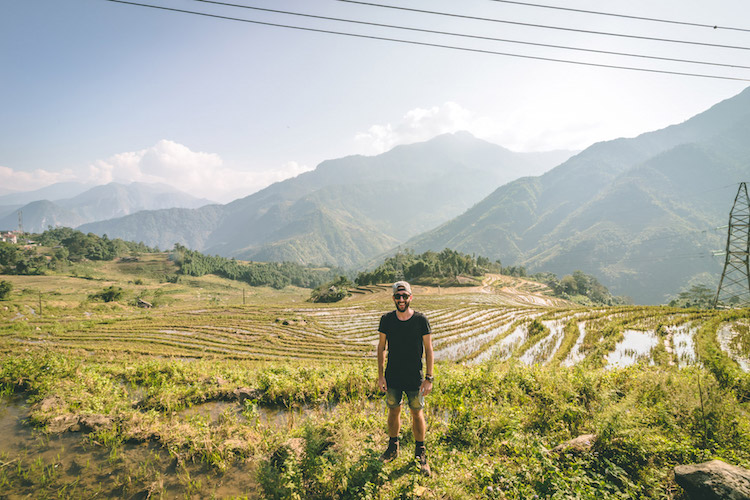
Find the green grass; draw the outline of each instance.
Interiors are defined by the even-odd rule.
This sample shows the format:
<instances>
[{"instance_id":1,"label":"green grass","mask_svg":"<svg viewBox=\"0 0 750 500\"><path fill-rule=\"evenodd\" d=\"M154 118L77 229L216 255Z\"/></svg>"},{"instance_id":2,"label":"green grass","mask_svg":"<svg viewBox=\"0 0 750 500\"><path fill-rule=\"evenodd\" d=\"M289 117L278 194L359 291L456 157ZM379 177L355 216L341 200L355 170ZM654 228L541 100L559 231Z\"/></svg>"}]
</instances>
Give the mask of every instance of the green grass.
<instances>
[{"instance_id":1,"label":"green grass","mask_svg":"<svg viewBox=\"0 0 750 500\"><path fill-rule=\"evenodd\" d=\"M198 496L268 498L611 498L685 498L672 473L674 465L718 458L743 467L750 467L749 378L716 341L717 328L734 324L739 334L733 349L747 357L747 311L715 312L640 306L586 309L556 302L541 306L503 292L417 289L413 305L431 318L438 358L435 391L427 398L428 450L434 476L420 477L410 457L413 443L407 411L403 416L401 457L386 465L376 459L386 444L384 403L375 386L377 321L392 306L387 289L356 295L337 304L308 303L309 289L244 288L235 282L209 276L172 283L158 278L170 265L155 255L136 263L79 266L89 276L7 276L15 284L10 300L0 302L0 394L25 403L25 428L34 427L39 444L1 452L0 487L12 495L57 498L109 496ZM624 329L654 330L660 341L647 360L626 368L607 369L606 357L620 341ZM696 328L697 365L679 369L665 347L667 328L687 323ZM550 335L542 320L565 324L557 351L544 354L549 363L526 366L517 359ZM598 436L591 450L556 453L551 448L588 432ZM116 303L91 302L85 297L112 285L123 287L130 296ZM523 334L510 359L500 362L496 350L506 337L518 331ZM570 368L563 366L580 334L578 324L584 324L583 361ZM67 440L70 453L49 456L50 443ZM142 310L131 303L134 296L146 297L156 307ZM80 431L59 436L54 433L72 422ZM74 458L70 448L85 448L86 459Z\"/></svg>"},{"instance_id":2,"label":"green grass","mask_svg":"<svg viewBox=\"0 0 750 500\"><path fill-rule=\"evenodd\" d=\"M217 475L248 461L257 464L257 481L265 496L280 498L398 498L420 491L431 497L470 498L500 490L505 498L552 497L611 498L670 498L667 492L679 490L670 472L675 465L717 458L746 467L750 465L750 429L747 407L704 370L638 366L614 371L571 368L528 367L514 362L476 365L438 364L439 381L428 401L428 446L434 477L421 478L409 457L413 442L406 414L402 435L402 457L386 466L375 460L385 443L385 410L374 383L376 372L373 362L318 363L312 368L289 362L257 362L220 359L188 362L150 357L83 357L40 350L4 359L0 382L6 392L14 392L30 401L30 422L43 429L61 415L108 415L112 423L87 435L89 440L108 448L115 457L126 452L125 443L145 443L164 450L180 463L202 463ZM309 409L284 429L258 420L258 409L279 407ZM547 451L555 446L586 432L599 436L590 451L560 454ZM215 401L228 401L227 409L213 422L202 417L181 417L181 411ZM255 397L241 406L232 395L240 388L249 389ZM48 487L61 487L62 478L48 477ZM11 486L22 480L16 473L8 475Z\"/></svg>"}]
</instances>

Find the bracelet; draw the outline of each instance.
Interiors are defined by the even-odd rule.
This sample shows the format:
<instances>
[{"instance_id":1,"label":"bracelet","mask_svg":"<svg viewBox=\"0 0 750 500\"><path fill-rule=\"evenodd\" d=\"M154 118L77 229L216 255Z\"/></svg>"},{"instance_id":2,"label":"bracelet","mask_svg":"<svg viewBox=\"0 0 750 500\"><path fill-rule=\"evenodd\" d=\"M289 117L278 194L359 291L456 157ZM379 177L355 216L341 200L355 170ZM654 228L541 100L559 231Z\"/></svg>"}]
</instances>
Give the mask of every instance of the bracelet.
<instances>
[{"instance_id":1,"label":"bracelet","mask_svg":"<svg viewBox=\"0 0 750 500\"><path fill-rule=\"evenodd\" d=\"M434 378L432 375L426 375L425 378L426 381L433 382Z\"/></svg>"}]
</instances>

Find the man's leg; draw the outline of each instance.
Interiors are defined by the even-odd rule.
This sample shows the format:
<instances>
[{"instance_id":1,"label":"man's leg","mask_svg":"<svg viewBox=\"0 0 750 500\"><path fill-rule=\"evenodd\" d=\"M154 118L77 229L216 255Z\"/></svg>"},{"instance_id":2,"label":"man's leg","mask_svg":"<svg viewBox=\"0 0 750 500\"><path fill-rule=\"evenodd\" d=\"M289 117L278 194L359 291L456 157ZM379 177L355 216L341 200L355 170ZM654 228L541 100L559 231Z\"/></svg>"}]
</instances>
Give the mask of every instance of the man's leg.
<instances>
[{"instance_id":1,"label":"man's leg","mask_svg":"<svg viewBox=\"0 0 750 500\"><path fill-rule=\"evenodd\" d=\"M400 391L389 388L386 395L386 400L388 408L387 427L388 427L389 443L387 449L380 457L383 462L388 462L394 459L398 456L398 450L399 446L398 439L400 428L401 399L402 395Z\"/></svg>"},{"instance_id":2,"label":"man's leg","mask_svg":"<svg viewBox=\"0 0 750 500\"><path fill-rule=\"evenodd\" d=\"M400 419L401 406L396 407L388 409L388 416L387 420L388 432L389 438L397 438L399 434L401 422Z\"/></svg>"},{"instance_id":3,"label":"man's leg","mask_svg":"<svg viewBox=\"0 0 750 500\"><path fill-rule=\"evenodd\" d=\"M423 474L428 476L432 473L426 457L426 449L424 443L426 435L426 423L423 408L411 408L412 422L412 426L415 442L415 458L419 460L420 468Z\"/></svg>"},{"instance_id":4,"label":"man's leg","mask_svg":"<svg viewBox=\"0 0 750 500\"><path fill-rule=\"evenodd\" d=\"M420 442L424 442L426 434L426 423L424 413L422 408L417 409L411 409L412 419L412 425L413 433L415 441Z\"/></svg>"}]
</instances>

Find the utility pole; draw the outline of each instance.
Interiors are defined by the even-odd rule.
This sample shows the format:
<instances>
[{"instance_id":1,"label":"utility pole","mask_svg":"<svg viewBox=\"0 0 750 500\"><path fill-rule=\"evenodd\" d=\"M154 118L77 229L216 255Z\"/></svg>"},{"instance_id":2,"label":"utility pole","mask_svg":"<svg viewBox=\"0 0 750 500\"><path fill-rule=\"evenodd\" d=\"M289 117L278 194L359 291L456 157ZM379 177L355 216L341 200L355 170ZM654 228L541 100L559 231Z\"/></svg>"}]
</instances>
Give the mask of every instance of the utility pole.
<instances>
[{"instance_id":1,"label":"utility pole","mask_svg":"<svg viewBox=\"0 0 750 500\"><path fill-rule=\"evenodd\" d=\"M715 309L720 304L724 307L747 307L750 303L750 200L745 182L741 182L732 208L730 212L725 261L724 267L713 305Z\"/></svg>"}]
</instances>

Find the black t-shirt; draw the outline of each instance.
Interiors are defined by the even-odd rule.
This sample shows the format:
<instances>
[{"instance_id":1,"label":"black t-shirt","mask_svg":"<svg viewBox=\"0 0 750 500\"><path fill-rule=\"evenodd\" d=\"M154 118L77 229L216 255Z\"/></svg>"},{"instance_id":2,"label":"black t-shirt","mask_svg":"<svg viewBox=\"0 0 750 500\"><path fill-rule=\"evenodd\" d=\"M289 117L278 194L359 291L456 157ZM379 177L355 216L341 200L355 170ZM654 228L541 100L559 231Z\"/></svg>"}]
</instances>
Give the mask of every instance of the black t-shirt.
<instances>
[{"instance_id":1,"label":"black t-shirt","mask_svg":"<svg viewBox=\"0 0 750 500\"><path fill-rule=\"evenodd\" d=\"M415 311L410 319L403 321L399 320L394 310L381 317L378 331L386 335L388 350L388 360L385 372L385 376L388 387L404 390L418 390L422 381L423 336L431 333L430 323L424 314Z\"/></svg>"}]
</instances>

